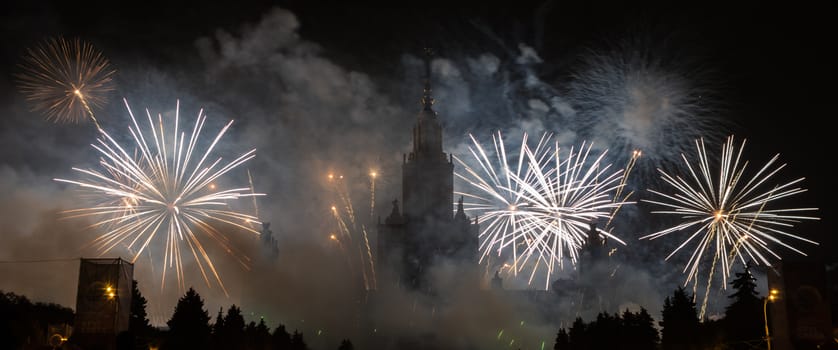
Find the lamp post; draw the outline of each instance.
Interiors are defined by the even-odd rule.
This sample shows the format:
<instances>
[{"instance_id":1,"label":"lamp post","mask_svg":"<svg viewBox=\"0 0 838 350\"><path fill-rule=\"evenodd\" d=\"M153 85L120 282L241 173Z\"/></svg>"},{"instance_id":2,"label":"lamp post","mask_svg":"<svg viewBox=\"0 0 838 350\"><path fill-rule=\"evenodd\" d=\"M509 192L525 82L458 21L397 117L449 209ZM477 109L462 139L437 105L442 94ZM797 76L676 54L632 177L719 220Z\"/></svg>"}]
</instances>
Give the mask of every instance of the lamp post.
<instances>
[{"instance_id":1,"label":"lamp post","mask_svg":"<svg viewBox=\"0 0 838 350\"><path fill-rule=\"evenodd\" d=\"M763 309L764 315L765 337L767 345L767 350L771 350L771 341L768 322L767 313L767 306L769 302L775 301L778 297L779 291L776 289L770 289L769 294L764 300L764 304Z\"/></svg>"}]
</instances>

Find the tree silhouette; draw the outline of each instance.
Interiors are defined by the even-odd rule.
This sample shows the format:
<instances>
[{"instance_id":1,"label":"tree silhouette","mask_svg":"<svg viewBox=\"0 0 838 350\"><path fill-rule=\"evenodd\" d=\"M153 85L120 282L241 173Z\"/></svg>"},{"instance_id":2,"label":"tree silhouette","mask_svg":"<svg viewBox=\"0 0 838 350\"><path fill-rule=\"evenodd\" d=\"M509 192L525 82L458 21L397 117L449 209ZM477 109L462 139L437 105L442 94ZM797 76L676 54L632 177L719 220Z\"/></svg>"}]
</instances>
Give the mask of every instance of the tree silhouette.
<instances>
[{"instance_id":1,"label":"tree silhouette","mask_svg":"<svg viewBox=\"0 0 838 350\"><path fill-rule=\"evenodd\" d=\"M622 340L617 337L620 330L620 320L619 316L601 312L597 315L597 319L587 326L587 337L590 341L590 345L591 349L613 349L622 348Z\"/></svg>"},{"instance_id":2,"label":"tree silhouette","mask_svg":"<svg viewBox=\"0 0 838 350\"><path fill-rule=\"evenodd\" d=\"M247 344L246 348L251 350L251 345L256 339L256 322L252 321L249 322L244 328L244 336L245 344Z\"/></svg>"},{"instance_id":3,"label":"tree silhouette","mask_svg":"<svg viewBox=\"0 0 838 350\"><path fill-rule=\"evenodd\" d=\"M672 296L665 299L662 312L662 320L658 323L662 327L661 336L661 345L664 350L675 349L693 349L698 347L697 342L698 340L696 335L699 330L699 321L695 303L692 297L687 294L683 287L680 287L674 291Z\"/></svg>"},{"instance_id":4,"label":"tree silhouette","mask_svg":"<svg viewBox=\"0 0 838 350\"><path fill-rule=\"evenodd\" d=\"M659 335L657 330L654 326L654 321L650 314L643 307L638 313L632 313L627 309L622 315L620 332L618 338L622 339L620 348L629 349L656 349L659 341Z\"/></svg>"},{"instance_id":5,"label":"tree silhouette","mask_svg":"<svg viewBox=\"0 0 838 350\"><path fill-rule=\"evenodd\" d=\"M354 347L349 339L343 339L341 342L339 348L338 346L338 350L354 350Z\"/></svg>"},{"instance_id":6,"label":"tree silhouette","mask_svg":"<svg viewBox=\"0 0 838 350\"><path fill-rule=\"evenodd\" d=\"M169 330L168 338L164 345L164 349L204 349L208 348L210 339L211 329L209 324L210 316L204 308L204 302L200 296L194 289L190 287L183 297L181 297L175 307L172 317L167 323Z\"/></svg>"},{"instance_id":7,"label":"tree silhouette","mask_svg":"<svg viewBox=\"0 0 838 350\"><path fill-rule=\"evenodd\" d=\"M570 344L569 336L567 332L564 328L560 328L557 334L556 341L554 346L554 350L566 350L571 349Z\"/></svg>"},{"instance_id":8,"label":"tree silhouette","mask_svg":"<svg viewBox=\"0 0 838 350\"><path fill-rule=\"evenodd\" d=\"M118 335L117 341L119 350L120 349L148 348L148 343L154 332L154 328L151 325L147 317L147 301L139 290L137 281L132 279L132 294L129 315L129 330Z\"/></svg>"},{"instance_id":9,"label":"tree silhouette","mask_svg":"<svg viewBox=\"0 0 838 350\"><path fill-rule=\"evenodd\" d=\"M304 341L302 333L295 330L291 338L290 349L291 350L308 350L308 347Z\"/></svg>"},{"instance_id":10,"label":"tree silhouette","mask_svg":"<svg viewBox=\"0 0 838 350\"><path fill-rule=\"evenodd\" d=\"M211 334L212 340L213 348L217 349L222 350L221 346L223 334L224 322L223 307L220 307L215 322L212 326L212 336Z\"/></svg>"},{"instance_id":11,"label":"tree silhouette","mask_svg":"<svg viewBox=\"0 0 838 350\"><path fill-rule=\"evenodd\" d=\"M147 301L139 290L137 280L132 280L132 301L130 310L129 327L136 335L145 335L153 329L147 317L147 313L146 309L147 305Z\"/></svg>"},{"instance_id":12,"label":"tree silhouette","mask_svg":"<svg viewBox=\"0 0 838 350\"><path fill-rule=\"evenodd\" d=\"M287 350L291 349L291 336L286 330L285 325L279 324L272 334L272 342L274 350Z\"/></svg>"},{"instance_id":13,"label":"tree silhouette","mask_svg":"<svg viewBox=\"0 0 838 350\"><path fill-rule=\"evenodd\" d=\"M638 313L633 313L627 310L621 315L617 314L599 313L596 320L588 324L584 323L581 318L576 318L568 333L563 327L558 331L554 350L589 350L612 349L647 350L656 350L658 345L658 333L654 326L654 321L645 309L641 309Z\"/></svg>"},{"instance_id":14,"label":"tree silhouette","mask_svg":"<svg viewBox=\"0 0 838 350\"><path fill-rule=\"evenodd\" d=\"M248 342L248 348L251 350L269 350L271 346L271 335L269 329L265 323L263 318L260 318L260 322L257 324L251 322L252 325L254 325L251 332L247 334ZM248 326L248 331L252 328Z\"/></svg>"},{"instance_id":15,"label":"tree silhouette","mask_svg":"<svg viewBox=\"0 0 838 350\"><path fill-rule=\"evenodd\" d=\"M58 325L63 324L72 325L74 314L72 309L57 304L49 303L32 302L24 296L11 293L5 293L0 289L0 343L0 348L18 349L26 346L25 344L35 339L45 339L49 335L45 334L50 324Z\"/></svg>"},{"instance_id":16,"label":"tree silhouette","mask_svg":"<svg viewBox=\"0 0 838 350\"><path fill-rule=\"evenodd\" d=\"M763 300L759 298L756 289L756 280L750 272L750 264L746 264L743 271L735 274L736 278L731 283L735 292L728 296L733 301L726 307L724 325L727 345L733 349L746 349L758 345L764 341L764 321L762 312Z\"/></svg>"},{"instance_id":17,"label":"tree silhouette","mask_svg":"<svg viewBox=\"0 0 838 350\"><path fill-rule=\"evenodd\" d=\"M650 315L646 309L641 307L641 310L636 315L636 319L638 327L638 331L640 335L639 340L640 348L647 349L656 349L660 340L660 336L658 330L655 326L654 318Z\"/></svg>"},{"instance_id":18,"label":"tree silhouette","mask_svg":"<svg viewBox=\"0 0 838 350\"><path fill-rule=\"evenodd\" d=\"M222 324L219 328L216 345L220 349L231 350L244 349L245 345L245 322L239 307L233 305L228 308L226 315L224 316Z\"/></svg>"},{"instance_id":19,"label":"tree silhouette","mask_svg":"<svg viewBox=\"0 0 838 350\"><path fill-rule=\"evenodd\" d=\"M571 327L569 331L570 345L570 349L579 350L585 350L590 348L590 340L587 333L587 328L585 324L581 318L577 317Z\"/></svg>"}]
</instances>

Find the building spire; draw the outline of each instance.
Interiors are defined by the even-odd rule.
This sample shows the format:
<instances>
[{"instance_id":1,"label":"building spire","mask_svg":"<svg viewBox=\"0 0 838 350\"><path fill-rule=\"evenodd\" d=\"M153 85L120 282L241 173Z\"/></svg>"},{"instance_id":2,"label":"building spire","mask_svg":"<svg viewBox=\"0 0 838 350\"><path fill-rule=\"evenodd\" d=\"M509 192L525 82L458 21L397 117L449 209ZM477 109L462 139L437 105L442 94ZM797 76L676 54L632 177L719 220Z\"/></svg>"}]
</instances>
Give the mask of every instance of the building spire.
<instances>
[{"instance_id":1,"label":"building spire","mask_svg":"<svg viewBox=\"0 0 838 350\"><path fill-rule=\"evenodd\" d=\"M464 211L463 200L463 196L461 196L458 202L457 209L455 216L455 220L456 220L462 221L467 223L470 221L469 220Z\"/></svg>"},{"instance_id":2,"label":"building spire","mask_svg":"<svg viewBox=\"0 0 838 350\"><path fill-rule=\"evenodd\" d=\"M431 86L430 82L431 78L431 61L433 54L432 49L426 47L424 50L425 52L425 60L424 58L425 70L424 87L423 96L421 102L423 106L423 110L432 112L432 105L434 104L434 100L431 94Z\"/></svg>"}]
</instances>

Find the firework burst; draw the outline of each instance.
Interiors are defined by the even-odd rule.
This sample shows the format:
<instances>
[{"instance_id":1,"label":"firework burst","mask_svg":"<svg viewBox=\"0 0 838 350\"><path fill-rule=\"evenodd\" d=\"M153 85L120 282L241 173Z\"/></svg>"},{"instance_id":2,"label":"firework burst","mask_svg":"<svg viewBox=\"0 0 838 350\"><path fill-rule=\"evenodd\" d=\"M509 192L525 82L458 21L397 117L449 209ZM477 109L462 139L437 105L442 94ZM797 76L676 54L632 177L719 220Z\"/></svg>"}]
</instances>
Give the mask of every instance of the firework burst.
<instances>
[{"instance_id":1,"label":"firework burst","mask_svg":"<svg viewBox=\"0 0 838 350\"><path fill-rule=\"evenodd\" d=\"M478 213L484 225L480 233L480 259L481 263L489 256L495 254L501 256L507 248L512 250L513 261L518 262L519 246L510 233L519 231L519 222L532 213L522 209L526 207L520 187L512 178L513 174L522 179L531 180L532 172L528 171L526 151L527 135L524 135L517 159L510 164L502 134L498 132L493 137L494 154L487 151L473 135L469 135L472 143L468 148L471 158L467 161L459 157L453 156L463 170L454 173L456 177L465 181L470 191L458 191L454 193L469 199L464 204L464 210ZM542 159L551 135L545 134L534 150ZM510 268L511 272L517 276L518 268Z\"/></svg>"},{"instance_id":2,"label":"firework burst","mask_svg":"<svg viewBox=\"0 0 838 350\"><path fill-rule=\"evenodd\" d=\"M82 176L79 180L54 179L79 187L96 202L92 207L69 210L64 213L70 218L92 218L97 221L90 226L105 231L92 242L102 255L123 244L134 253L134 261L146 250L160 242L164 246L161 288L165 286L167 269L175 269L179 289L185 288L183 255L191 254L205 282L211 287L210 274L226 294L223 282L205 246L207 239L217 242L227 252L236 252L227 236L216 226L219 224L258 234L248 224L259 220L254 216L231 210L228 202L263 194L253 193L250 187L222 189L219 183L226 174L254 157L256 150L251 150L226 163L222 158L211 159L215 147L231 125L232 120L224 126L206 149L201 150L200 137L207 117L201 109L189 136L179 129L179 101L171 125L167 128L161 113L155 118L146 110L148 129L144 133L126 100L124 101L132 122L128 129L135 144L125 147L103 130L93 147L100 157L99 169L72 168ZM240 257L238 262L247 266Z\"/></svg>"},{"instance_id":3,"label":"firework burst","mask_svg":"<svg viewBox=\"0 0 838 350\"><path fill-rule=\"evenodd\" d=\"M493 139L494 155L490 156L472 135L473 146L468 147L477 165L473 167L457 157L465 172L455 175L466 182L473 192L463 192L470 200L469 209L478 212L486 225L481 228L480 239L481 261L491 254L502 255L505 250L512 250L512 263L509 268L515 275L526 267L532 267L528 283L532 282L538 271L543 269L546 276L545 288L549 288L550 278L557 268L562 270L566 257L575 265L586 238L591 222L601 219L611 219L619 207L630 202L619 200L615 193L623 187L624 170L611 171L611 165L604 162L607 151L591 157L592 145L583 143L578 152L572 147L564 159L558 143L550 144L551 135L545 134L534 148L528 146L525 134L516 159L511 166L499 132ZM624 242L606 230L598 229L599 233L623 244Z\"/></svg>"},{"instance_id":4,"label":"firework burst","mask_svg":"<svg viewBox=\"0 0 838 350\"><path fill-rule=\"evenodd\" d=\"M108 60L90 44L77 38L70 40L60 37L49 39L26 51L23 62L20 66L23 72L16 75L20 90L32 105L32 110L45 113L47 120L60 123L77 123L89 118L100 129L93 111L105 106L107 94L113 90L113 77L115 70L111 69Z\"/></svg>"},{"instance_id":5,"label":"firework burst","mask_svg":"<svg viewBox=\"0 0 838 350\"><path fill-rule=\"evenodd\" d=\"M657 48L647 40L627 39L609 48L592 50L581 56L581 66L573 76L568 93L577 115L578 134L582 137L608 147L620 163L635 150L644 151L644 159L650 164L668 164L680 154L691 150L692 140L702 137L715 142L723 140L724 134L720 126L727 122L717 117L721 106L715 97L718 93L714 90L712 75L688 59L672 56L671 49ZM657 177L653 167L639 167L637 176L647 182L656 181Z\"/></svg>"},{"instance_id":6,"label":"firework burst","mask_svg":"<svg viewBox=\"0 0 838 350\"><path fill-rule=\"evenodd\" d=\"M789 232L793 225L804 220L818 220L818 218L801 214L817 210L816 208L776 208L774 202L807 191L799 186L803 178L784 183L773 183L777 173L787 165L778 163L779 155L775 155L751 177L746 177L747 161L743 160L745 141L737 148L731 135L723 145L718 167L714 167L706 150L703 139L696 140L697 164L693 164L682 154L688 173L683 177L658 170L670 191L649 190L660 200L643 200L663 208L652 213L677 216L680 220L679 224L640 238L651 240L682 232L686 238L665 258L668 259L689 246L695 246L683 271L687 276L685 285L693 281L695 291L702 262L712 259L701 314L705 312L709 290L716 271L720 270L725 288L730 269L737 260L741 262L752 261L770 266L771 260L781 258L771 247L780 246L801 254L806 254L789 243L792 242L818 243Z\"/></svg>"}]
</instances>

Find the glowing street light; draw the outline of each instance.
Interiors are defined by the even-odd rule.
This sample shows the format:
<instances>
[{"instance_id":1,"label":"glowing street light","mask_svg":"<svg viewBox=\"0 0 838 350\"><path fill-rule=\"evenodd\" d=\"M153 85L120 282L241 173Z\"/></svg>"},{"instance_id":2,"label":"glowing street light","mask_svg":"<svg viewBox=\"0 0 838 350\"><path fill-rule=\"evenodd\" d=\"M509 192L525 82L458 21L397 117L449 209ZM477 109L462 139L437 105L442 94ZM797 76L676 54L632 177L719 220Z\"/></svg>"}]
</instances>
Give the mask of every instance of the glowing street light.
<instances>
[{"instance_id":1,"label":"glowing street light","mask_svg":"<svg viewBox=\"0 0 838 350\"><path fill-rule=\"evenodd\" d=\"M112 286L108 285L107 285L105 289L105 294L109 300L114 298L116 294L115 295L115 290Z\"/></svg>"},{"instance_id":2,"label":"glowing street light","mask_svg":"<svg viewBox=\"0 0 838 350\"><path fill-rule=\"evenodd\" d=\"M779 290L772 288L769 291L768 297L764 298L764 308L763 306L764 315L765 337L767 346L767 350L771 350L771 341L767 316L767 307L768 303L776 301L779 297Z\"/></svg>"}]
</instances>

